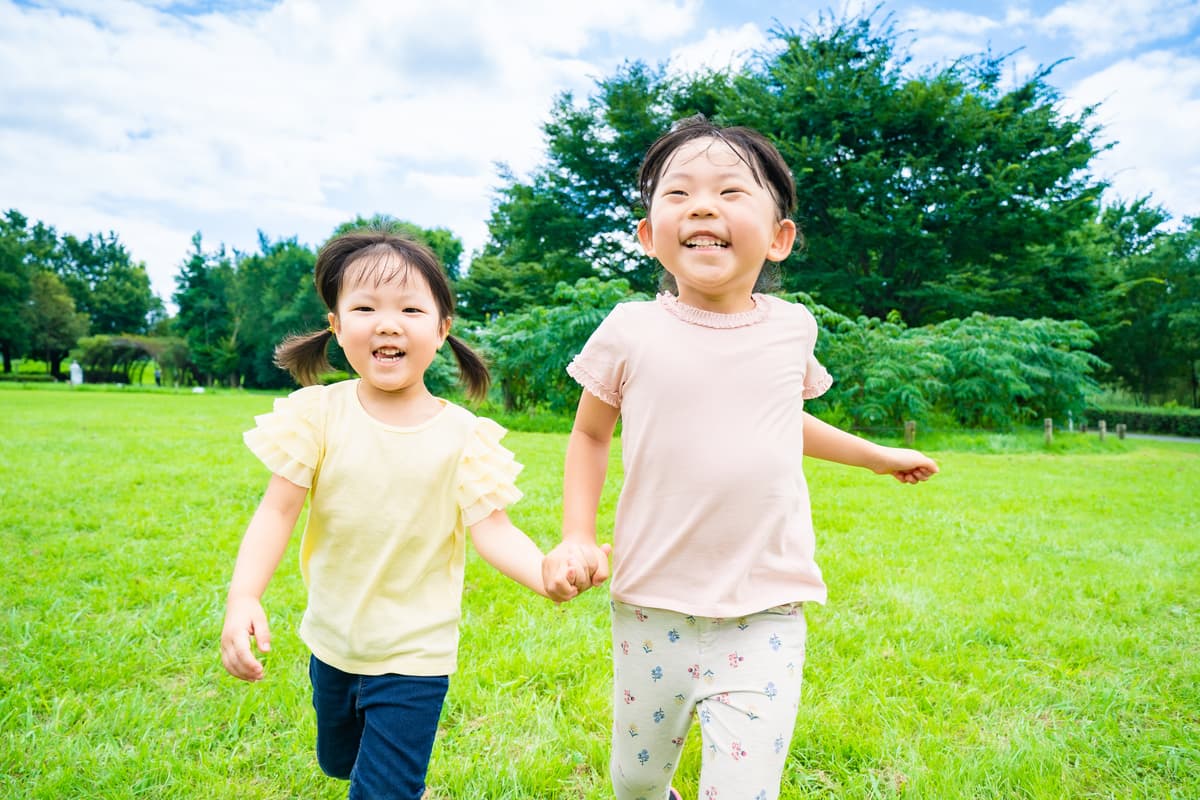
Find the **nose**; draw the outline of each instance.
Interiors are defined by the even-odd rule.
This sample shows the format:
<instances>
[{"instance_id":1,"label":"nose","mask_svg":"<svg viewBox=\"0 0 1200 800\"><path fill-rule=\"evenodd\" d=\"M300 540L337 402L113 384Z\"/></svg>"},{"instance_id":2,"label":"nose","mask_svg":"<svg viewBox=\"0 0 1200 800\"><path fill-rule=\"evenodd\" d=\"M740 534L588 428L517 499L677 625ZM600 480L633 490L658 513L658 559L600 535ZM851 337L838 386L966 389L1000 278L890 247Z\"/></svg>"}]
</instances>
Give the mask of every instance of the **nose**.
<instances>
[{"instance_id":1,"label":"nose","mask_svg":"<svg viewBox=\"0 0 1200 800\"><path fill-rule=\"evenodd\" d=\"M708 218L716 216L716 204L707 195L701 194L696 194L692 196L692 203L688 214L689 218Z\"/></svg>"},{"instance_id":2,"label":"nose","mask_svg":"<svg viewBox=\"0 0 1200 800\"><path fill-rule=\"evenodd\" d=\"M400 316L389 313L383 313L378 316L376 327L376 333L380 335L390 335L402 333L403 329Z\"/></svg>"}]
</instances>

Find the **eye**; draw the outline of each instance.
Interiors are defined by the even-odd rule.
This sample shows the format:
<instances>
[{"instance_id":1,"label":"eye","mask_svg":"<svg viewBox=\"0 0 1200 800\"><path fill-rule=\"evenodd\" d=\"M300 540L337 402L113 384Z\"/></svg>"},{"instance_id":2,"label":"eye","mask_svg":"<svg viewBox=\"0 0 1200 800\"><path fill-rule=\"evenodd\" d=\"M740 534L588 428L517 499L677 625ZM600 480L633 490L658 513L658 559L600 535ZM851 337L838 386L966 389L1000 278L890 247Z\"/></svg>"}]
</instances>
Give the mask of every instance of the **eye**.
<instances>
[{"instance_id":1,"label":"eye","mask_svg":"<svg viewBox=\"0 0 1200 800\"><path fill-rule=\"evenodd\" d=\"M374 311L373 307L366 305L359 304L351 308L351 312L359 312L368 313Z\"/></svg>"},{"instance_id":2,"label":"eye","mask_svg":"<svg viewBox=\"0 0 1200 800\"><path fill-rule=\"evenodd\" d=\"M734 187L732 188L728 188L721 190L721 196L741 194L745 194L747 192L743 189Z\"/></svg>"},{"instance_id":3,"label":"eye","mask_svg":"<svg viewBox=\"0 0 1200 800\"><path fill-rule=\"evenodd\" d=\"M403 313L410 314L417 314L424 313L424 310L420 308L410 306L403 309Z\"/></svg>"}]
</instances>

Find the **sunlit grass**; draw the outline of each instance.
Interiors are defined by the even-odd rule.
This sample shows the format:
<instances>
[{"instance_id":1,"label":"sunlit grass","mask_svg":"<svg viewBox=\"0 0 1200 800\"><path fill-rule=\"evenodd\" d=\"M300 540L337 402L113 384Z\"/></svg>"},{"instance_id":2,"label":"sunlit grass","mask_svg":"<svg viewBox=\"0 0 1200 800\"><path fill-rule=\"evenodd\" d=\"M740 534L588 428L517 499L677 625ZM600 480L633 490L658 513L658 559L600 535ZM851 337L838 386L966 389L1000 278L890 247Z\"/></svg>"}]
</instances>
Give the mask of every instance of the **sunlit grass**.
<instances>
[{"instance_id":1,"label":"sunlit grass","mask_svg":"<svg viewBox=\"0 0 1200 800\"><path fill-rule=\"evenodd\" d=\"M1187 798L1200 796L1200 501L1200 445L1068 438L1048 452L1030 436L932 441L944 473L916 488L836 465L808 463L829 605L811 608L804 695L783 798ZM321 776L314 759L305 649L294 633L304 601L293 548L265 598L275 634L267 681L251 686L226 677L216 658L224 592L238 542L268 477L241 442L240 432L271 405L270 395L0 389L0 545L8 563L0 578L0 798L341 798L346 785ZM610 706L607 595L601 590L558 608L502 578L472 555L468 568L461 651L430 773L431 798L605 798ZM506 440L526 465L513 518L546 548L557 541L564 435L514 432ZM678 784L693 799L699 754L696 735L687 744ZM615 463L603 515L610 522L618 468Z\"/></svg>"}]
</instances>

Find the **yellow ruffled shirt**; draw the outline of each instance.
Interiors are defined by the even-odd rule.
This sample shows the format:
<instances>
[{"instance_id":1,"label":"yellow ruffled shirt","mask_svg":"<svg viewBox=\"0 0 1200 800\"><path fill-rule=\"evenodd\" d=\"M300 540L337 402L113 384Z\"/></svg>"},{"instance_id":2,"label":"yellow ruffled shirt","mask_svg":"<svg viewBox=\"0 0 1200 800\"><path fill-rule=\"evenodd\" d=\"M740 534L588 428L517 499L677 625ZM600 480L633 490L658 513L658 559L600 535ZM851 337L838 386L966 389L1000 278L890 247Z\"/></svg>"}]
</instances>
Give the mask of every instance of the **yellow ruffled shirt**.
<instances>
[{"instance_id":1,"label":"yellow ruffled shirt","mask_svg":"<svg viewBox=\"0 0 1200 800\"><path fill-rule=\"evenodd\" d=\"M368 415L357 399L357 379L326 386L306 387L276 401L272 412L255 418L257 426L244 434L245 443L272 472L310 490L308 519L300 546L300 566L309 593L299 634L319 659L343 671L358 674L445 675L455 671L465 556L465 529L521 498L513 480L522 468L500 441L507 431L494 422L444 400L442 412L420 425L406 428L387 425Z\"/></svg>"}]
</instances>

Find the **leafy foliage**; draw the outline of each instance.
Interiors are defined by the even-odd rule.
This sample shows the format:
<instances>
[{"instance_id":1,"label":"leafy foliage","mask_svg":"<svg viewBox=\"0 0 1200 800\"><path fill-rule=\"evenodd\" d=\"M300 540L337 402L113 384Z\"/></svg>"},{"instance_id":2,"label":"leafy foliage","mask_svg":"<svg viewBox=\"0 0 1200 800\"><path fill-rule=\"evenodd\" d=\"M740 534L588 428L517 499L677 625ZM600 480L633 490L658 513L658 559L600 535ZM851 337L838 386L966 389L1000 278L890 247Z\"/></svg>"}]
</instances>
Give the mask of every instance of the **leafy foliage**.
<instances>
[{"instance_id":1,"label":"leafy foliage","mask_svg":"<svg viewBox=\"0 0 1200 800\"><path fill-rule=\"evenodd\" d=\"M192 366L187 345L183 340L171 337L97 335L80 339L75 352L90 381L125 384L141 383L144 371L155 364L162 369L164 385L181 384L183 378L190 378L189 370Z\"/></svg>"},{"instance_id":2,"label":"leafy foliage","mask_svg":"<svg viewBox=\"0 0 1200 800\"><path fill-rule=\"evenodd\" d=\"M179 310L174 323L175 332L188 343L191 354L192 376L196 383L209 384L223 382L233 386L238 384L238 330L235 304L234 265L222 247L208 254L203 250L201 234L193 236L193 253L183 265L176 279L177 289L174 300Z\"/></svg>"},{"instance_id":3,"label":"leafy foliage","mask_svg":"<svg viewBox=\"0 0 1200 800\"><path fill-rule=\"evenodd\" d=\"M565 371L567 364L582 348L588 337L617 303L627 300L644 299L645 295L631 292L629 282L621 278L606 282L587 277L571 286L561 282L556 288L551 306L536 306L517 313L500 315L486 328L481 331L481 337L492 360L507 409L544 405L555 410L573 409L579 398L579 388Z\"/></svg>"},{"instance_id":4,"label":"leafy foliage","mask_svg":"<svg viewBox=\"0 0 1200 800\"><path fill-rule=\"evenodd\" d=\"M76 311L75 303L66 288L53 272L38 270L33 273L28 304L22 309L25 328L29 333L29 352L36 357L47 361L50 375L59 375L61 362L79 339L87 334L89 327L89 318L85 313Z\"/></svg>"},{"instance_id":5,"label":"leafy foliage","mask_svg":"<svg viewBox=\"0 0 1200 800\"><path fill-rule=\"evenodd\" d=\"M89 316L91 332L99 334L146 333L153 315L162 314L162 303L151 291L150 280L144 265L133 263L127 250L114 233L89 235L84 240L68 234L61 237L54 259L54 269L74 299L77 308Z\"/></svg>"},{"instance_id":6,"label":"leafy foliage","mask_svg":"<svg viewBox=\"0 0 1200 800\"><path fill-rule=\"evenodd\" d=\"M284 388L294 385L291 376L274 364L274 348L288 335L318 330L326 326L326 310L313 288L313 271L316 255L311 249L298 243L295 237L272 242L260 232L260 253L238 255L233 291L237 322L237 363L242 385L248 388Z\"/></svg>"},{"instance_id":7,"label":"leafy foliage","mask_svg":"<svg viewBox=\"0 0 1200 800\"><path fill-rule=\"evenodd\" d=\"M25 353L30 343L30 335L25 309L31 298L33 274L39 270L49 270L56 241L55 230L39 222L31 225L28 219L15 210L9 210L0 219L0 352L3 358L4 373L11 372L14 359Z\"/></svg>"},{"instance_id":8,"label":"leafy foliage","mask_svg":"<svg viewBox=\"0 0 1200 800\"><path fill-rule=\"evenodd\" d=\"M900 427L905 420L946 420L969 428L1008 429L1041 417L1083 416L1087 396L1098 389L1093 374L1105 364L1088 350L1096 334L1082 322L1045 319L1018 319L977 314L931 326L907 328L896 313L884 319L861 317L854 321L818 304L805 294L794 294L790 299L808 305L821 326L817 355L835 376L835 384L820 402L857 428Z\"/></svg>"}]
</instances>

